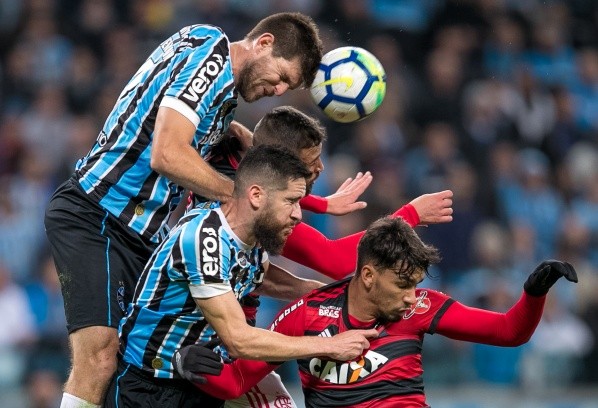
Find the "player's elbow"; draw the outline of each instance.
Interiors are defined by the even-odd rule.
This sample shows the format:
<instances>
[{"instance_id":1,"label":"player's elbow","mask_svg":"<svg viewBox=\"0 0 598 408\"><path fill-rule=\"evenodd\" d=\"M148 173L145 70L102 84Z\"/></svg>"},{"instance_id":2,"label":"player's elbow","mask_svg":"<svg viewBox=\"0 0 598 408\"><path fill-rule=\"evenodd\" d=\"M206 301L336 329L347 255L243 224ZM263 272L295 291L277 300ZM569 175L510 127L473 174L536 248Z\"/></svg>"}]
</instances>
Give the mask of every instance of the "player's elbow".
<instances>
[{"instance_id":1,"label":"player's elbow","mask_svg":"<svg viewBox=\"0 0 598 408\"><path fill-rule=\"evenodd\" d=\"M171 159L168 154L164 150L158 149L153 149L151 153L150 163L150 167L155 171L161 174L164 174L170 166Z\"/></svg>"},{"instance_id":2,"label":"player's elbow","mask_svg":"<svg viewBox=\"0 0 598 408\"><path fill-rule=\"evenodd\" d=\"M242 329L228 337L227 339L222 339L230 356L236 359L250 359L254 360L258 358L255 347L251 340L253 336L249 333L253 330L247 330L245 329L251 329L248 325L247 328Z\"/></svg>"},{"instance_id":3,"label":"player's elbow","mask_svg":"<svg viewBox=\"0 0 598 408\"><path fill-rule=\"evenodd\" d=\"M242 340L237 340L235 339L231 341L226 343L225 344L228 352L231 357L237 359L256 359L251 351L251 347L247 347Z\"/></svg>"},{"instance_id":4,"label":"player's elbow","mask_svg":"<svg viewBox=\"0 0 598 408\"><path fill-rule=\"evenodd\" d=\"M530 340L533 333L520 333L508 339L503 343L503 346L508 347L516 347L521 346L525 344Z\"/></svg>"},{"instance_id":5,"label":"player's elbow","mask_svg":"<svg viewBox=\"0 0 598 408\"><path fill-rule=\"evenodd\" d=\"M245 358L244 353L244 336L240 333L232 333L226 336L221 336L222 341L230 357L237 359L240 358Z\"/></svg>"}]
</instances>

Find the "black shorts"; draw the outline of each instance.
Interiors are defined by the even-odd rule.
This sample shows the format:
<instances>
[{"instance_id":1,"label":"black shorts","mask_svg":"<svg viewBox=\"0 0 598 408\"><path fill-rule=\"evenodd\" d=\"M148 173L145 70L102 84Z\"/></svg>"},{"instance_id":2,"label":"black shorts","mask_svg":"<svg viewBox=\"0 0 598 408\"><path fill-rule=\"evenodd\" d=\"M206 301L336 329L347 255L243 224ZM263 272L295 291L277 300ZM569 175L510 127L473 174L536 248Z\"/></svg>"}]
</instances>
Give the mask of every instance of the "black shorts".
<instances>
[{"instance_id":1,"label":"black shorts","mask_svg":"<svg viewBox=\"0 0 598 408\"><path fill-rule=\"evenodd\" d=\"M197 388L191 383L185 380L175 379L159 379L155 378L136 367L119 360L118 368L110 383L103 408L127 408L131 407L158 408L220 408L224 406L224 401L208 395Z\"/></svg>"},{"instance_id":2,"label":"black shorts","mask_svg":"<svg viewBox=\"0 0 598 408\"><path fill-rule=\"evenodd\" d=\"M126 225L110 214L87 196L75 179L71 178L61 185L52 196L46 210L45 219L46 232L59 276L63 295L67 326L69 333L81 328L92 326L117 327L132 299L136 283L156 245L138 235Z\"/></svg>"}]
</instances>

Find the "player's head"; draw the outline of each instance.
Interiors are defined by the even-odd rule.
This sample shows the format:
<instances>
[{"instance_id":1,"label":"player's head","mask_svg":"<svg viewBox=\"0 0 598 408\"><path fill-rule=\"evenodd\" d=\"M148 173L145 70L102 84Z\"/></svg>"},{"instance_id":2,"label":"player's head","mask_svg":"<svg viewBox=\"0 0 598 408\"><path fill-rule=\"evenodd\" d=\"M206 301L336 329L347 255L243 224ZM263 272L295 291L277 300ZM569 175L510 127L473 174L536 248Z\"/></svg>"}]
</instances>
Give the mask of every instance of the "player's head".
<instances>
[{"instance_id":1,"label":"player's head","mask_svg":"<svg viewBox=\"0 0 598 408\"><path fill-rule=\"evenodd\" d=\"M267 146L263 145L250 149L239 165L235 178L233 197L237 199L246 199L251 209L248 216L253 218L253 234L258 242L269 252L273 254L279 254L287 238L296 224L301 220L301 210L298 201L305 196L306 179L311 174L300 159L289 150L279 146Z\"/></svg>"},{"instance_id":2,"label":"player's head","mask_svg":"<svg viewBox=\"0 0 598 408\"><path fill-rule=\"evenodd\" d=\"M244 62L235 76L235 85L242 98L248 102L252 102L264 96L282 95L287 90L311 85L314 79L321 60L323 47L316 24L310 17L296 12L286 12L272 15L261 20L245 37L245 41L250 42L252 52Z\"/></svg>"},{"instance_id":3,"label":"player's head","mask_svg":"<svg viewBox=\"0 0 598 408\"><path fill-rule=\"evenodd\" d=\"M299 156L312 174L307 180L307 195L311 192L314 183L324 168L321 158L322 144L326 137L326 133L324 128L317 119L311 117L291 106L282 106L273 109L260 120L254 129L253 140L254 146L265 145L279 145L287 148Z\"/></svg>"},{"instance_id":4,"label":"player's head","mask_svg":"<svg viewBox=\"0 0 598 408\"><path fill-rule=\"evenodd\" d=\"M384 217L372 223L360 241L358 247L357 269L354 279L358 279L363 285L366 293L371 302L365 302L373 309L372 314L381 321L398 321L415 301L415 287L426 276L429 265L440 261L439 252L435 247L425 244L408 224L400 218Z\"/></svg>"}]
</instances>

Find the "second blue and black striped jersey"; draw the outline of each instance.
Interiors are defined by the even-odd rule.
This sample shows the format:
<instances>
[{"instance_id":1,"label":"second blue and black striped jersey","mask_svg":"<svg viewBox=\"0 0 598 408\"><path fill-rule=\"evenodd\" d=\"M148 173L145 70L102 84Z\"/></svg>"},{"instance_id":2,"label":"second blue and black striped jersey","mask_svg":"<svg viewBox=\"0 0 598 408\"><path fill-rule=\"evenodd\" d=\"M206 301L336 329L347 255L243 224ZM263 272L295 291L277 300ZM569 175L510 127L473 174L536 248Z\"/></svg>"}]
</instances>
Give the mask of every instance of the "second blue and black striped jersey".
<instances>
[{"instance_id":1,"label":"second blue and black striped jersey","mask_svg":"<svg viewBox=\"0 0 598 408\"><path fill-rule=\"evenodd\" d=\"M244 244L235 234L227 222L218 204L214 203L208 209L195 209L187 213L171 231L152 256L140 278L136 288L133 301L120 325L121 351L124 361L144 370L159 378L173 378L171 359L175 350L190 344L209 342L216 337L215 331L207 322L195 302L194 298L207 298L216 296L232 290L238 299L251 292L262 282L264 275L263 263L267 261L267 255L261 248Z\"/></svg>"},{"instance_id":2,"label":"second blue and black striped jersey","mask_svg":"<svg viewBox=\"0 0 598 408\"><path fill-rule=\"evenodd\" d=\"M104 208L130 226L136 232L154 242L160 242L168 218L181 199L184 189L151 169L150 164L153 135L158 108L164 106L176 110L197 126L192 145L204 159L213 146L219 142L232 120L237 103L237 99L230 56L230 41L219 28L207 25L193 25L182 29L161 44L144 63L123 90L90 152L77 163L76 172L78 180L84 190Z\"/></svg>"}]
</instances>

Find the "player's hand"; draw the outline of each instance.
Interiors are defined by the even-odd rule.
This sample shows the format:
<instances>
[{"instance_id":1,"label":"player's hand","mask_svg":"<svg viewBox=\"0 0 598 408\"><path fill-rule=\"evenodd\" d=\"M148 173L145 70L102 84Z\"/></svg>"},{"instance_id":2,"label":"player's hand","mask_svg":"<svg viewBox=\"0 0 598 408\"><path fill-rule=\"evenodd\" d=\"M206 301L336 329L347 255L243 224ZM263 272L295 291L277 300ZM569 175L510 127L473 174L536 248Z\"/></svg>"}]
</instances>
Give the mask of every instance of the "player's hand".
<instances>
[{"instance_id":1,"label":"player's hand","mask_svg":"<svg viewBox=\"0 0 598 408\"><path fill-rule=\"evenodd\" d=\"M376 329L372 329L368 330L351 330L340 333L332 337L331 341L334 342L332 350L327 356L339 361L348 361L353 360L362 355L364 350L370 347L369 339L378 337L379 333Z\"/></svg>"},{"instance_id":2,"label":"player's hand","mask_svg":"<svg viewBox=\"0 0 598 408\"><path fill-rule=\"evenodd\" d=\"M572 265L566 262L555 260L547 260L540 263L530 275L524 284L524 289L530 296L543 296L547 294L549 290L559 278L564 277L569 281L577 283L578 279L577 274Z\"/></svg>"},{"instance_id":3,"label":"player's hand","mask_svg":"<svg viewBox=\"0 0 598 408\"><path fill-rule=\"evenodd\" d=\"M220 375L223 367L223 363L220 356L212 351L211 349L201 345L193 344L182 348L176 351L173 356L172 362L173 366L180 376L194 383L201 384L206 383L206 378L200 374Z\"/></svg>"},{"instance_id":4,"label":"player's hand","mask_svg":"<svg viewBox=\"0 0 598 408\"><path fill-rule=\"evenodd\" d=\"M361 201L355 202L364 191L365 191L372 181L372 176L369 171L365 173L358 172L355 178L348 178L338 189L334 194L326 197L328 203L326 213L334 215L344 215L354 211L363 209L367 206L367 202Z\"/></svg>"},{"instance_id":5,"label":"player's hand","mask_svg":"<svg viewBox=\"0 0 598 408\"><path fill-rule=\"evenodd\" d=\"M420 219L419 225L425 225L442 223L446 223L452 221L453 217L452 201L453 193L451 190L446 190L440 192L421 195L410 202L417 212Z\"/></svg>"}]
</instances>

